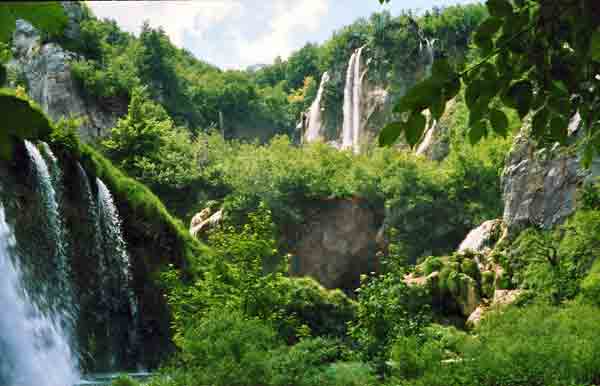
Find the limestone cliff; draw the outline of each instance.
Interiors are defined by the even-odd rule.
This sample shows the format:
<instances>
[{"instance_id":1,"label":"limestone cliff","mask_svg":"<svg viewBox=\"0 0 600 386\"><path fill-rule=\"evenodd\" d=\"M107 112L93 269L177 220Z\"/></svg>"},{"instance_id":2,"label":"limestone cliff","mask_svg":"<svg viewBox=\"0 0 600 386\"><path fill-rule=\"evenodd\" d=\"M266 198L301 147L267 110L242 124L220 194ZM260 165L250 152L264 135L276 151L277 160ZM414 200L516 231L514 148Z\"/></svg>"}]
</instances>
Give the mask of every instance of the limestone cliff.
<instances>
[{"instance_id":1,"label":"limestone cliff","mask_svg":"<svg viewBox=\"0 0 600 386\"><path fill-rule=\"evenodd\" d=\"M83 125L79 128L82 140L89 141L107 134L109 129L114 126L119 115L125 112L126 106L117 105L109 107L100 105L97 100L91 100L84 96L76 83L70 68L70 63L77 55L64 49L57 43L44 41L39 31L25 20L17 20L16 27L14 32L12 49L14 58L8 65L9 72L13 73L15 78L23 82L29 96L38 103L47 114L54 120L62 118L76 117L84 119ZM78 32L78 18L81 18L81 7L76 3L64 2L67 15L70 19L64 35L77 36Z\"/></svg>"}]
</instances>

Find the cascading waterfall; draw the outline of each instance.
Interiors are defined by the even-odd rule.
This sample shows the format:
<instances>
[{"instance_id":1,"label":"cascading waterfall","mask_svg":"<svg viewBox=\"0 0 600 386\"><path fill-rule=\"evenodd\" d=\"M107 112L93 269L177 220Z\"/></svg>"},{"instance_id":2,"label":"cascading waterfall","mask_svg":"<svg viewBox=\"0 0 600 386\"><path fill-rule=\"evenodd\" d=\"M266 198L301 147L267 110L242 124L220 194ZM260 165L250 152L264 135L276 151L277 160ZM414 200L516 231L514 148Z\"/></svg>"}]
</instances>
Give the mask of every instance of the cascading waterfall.
<instances>
[{"instance_id":1,"label":"cascading waterfall","mask_svg":"<svg viewBox=\"0 0 600 386\"><path fill-rule=\"evenodd\" d=\"M426 76L430 76L431 74L432 67L435 59L435 55L434 46L436 39L431 39L424 38L425 44L425 50L427 55L426 72Z\"/></svg>"},{"instance_id":2,"label":"cascading waterfall","mask_svg":"<svg viewBox=\"0 0 600 386\"><path fill-rule=\"evenodd\" d=\"M330 78L329 73L325 72L322 76L317 94L315 99L311 105L309 113L308 127L305 136L306 142L313 142L323 137L321 131L322 127L321 106L321 102L325 86L329 82Z\"/></svg>"},{"instance_id":3,"label":"cascading waterfall","mask_svg":"<svg viewBox=\"0 0 600 386\"><path fill-rule=\"evenodd\" d=\"M72 328L76 313L76 309L73 299L70 281L70 271L67 256L67 245L66 231L60 211L55 183L62 184L62 176L56 158L48 146L45 151L53 164L53 178L48 165L37 147L29 141L24 141L30 161L33 166L40 198L51 237L54 244L54 251L53 262L56 267L53 273L55 277L48 281L52 285L46 285L39 297L38 302L44 302L43 306L51 309L62 318L61 323L67 324Z\"/></svg>"},{"instance_id":4,"label":"cascading waterfall","mask_svg":"<svg viewBox=\"0 0 600 386\"><path fill-rule=\"evenodd\" d=\"M0 203L0 276L0 302L2 309L0 316L0 351L3 355L0 359L0 381L3 386L71 386L80 378L76 369L76 360L70 348L69 340L62 326L61 318L54 315L52 310L43 311L33 301L24 286L17 256L13 256L16 241L12 230L6 221L4 208Z\"/></svg>"},{"instance_id":5,"label":"cascading waterfall","mask_svg":"<svg viewBox=\"0 0 600 386\"><path fill-rule=\"evenodd\" d=\"M362 83L361 60L362 53L364 46L357 49L352 55L349 61L346 76L346 82L344 90L344 97L343 114L344 118L342 132L342 149L351 149L357 154L360 150L361 128L361 111L360 111L362 92Z\"/></svg>"},{"instance_id":6,"label":"cascading waterfall","mask_svg":"<svg viewBox=\"0 0 600 386\"><path fill-rule=\"evenodd\" d=\"M111 288L118 287L121 293L125 298L128 303L127 306L134 322L134 328L129 335L130 337L130 345L135 347L137 338L136 334L138 309L136 297L132 287L131 265L126 243L123 237L121 227L121 221L111 193L101 179L97 178L96 181L98 188L97 208L100 227L104 239L102 243L105 249L104 256L104 261L99 268L107 270L101 273L101 277L105 278L114 282L104 284L102 288Z\"/></svg>"}]
</instances>

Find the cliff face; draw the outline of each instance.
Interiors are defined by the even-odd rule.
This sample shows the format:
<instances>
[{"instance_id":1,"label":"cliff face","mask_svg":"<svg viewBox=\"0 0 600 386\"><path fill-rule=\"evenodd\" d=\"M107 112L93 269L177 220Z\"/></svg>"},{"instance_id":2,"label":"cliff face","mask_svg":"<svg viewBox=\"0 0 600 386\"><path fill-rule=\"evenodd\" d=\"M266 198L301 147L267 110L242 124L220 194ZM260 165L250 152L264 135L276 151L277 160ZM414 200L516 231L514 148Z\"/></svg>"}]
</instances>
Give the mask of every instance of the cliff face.
<instances>
[{"instance_id":1,"label":"cliff face","mask_svg":"<svg viewBox=\"0 0 600 386\"><path fill-rule=\"evenodd\" d=\"M9 71L13 72L16 78L24 82L28 95L39 104L46 113L54 120L72 117L82 118L84 122L80 128L80 135L83 140L89 141L108 134L109 129L114 126L119 115L125 112L127 106L118 106L110 108L103 107L96 101L84 97L74 79L70 67L70 61L77 55L64 49L57 44L44 42L39 31L25 20L18 20L13 36L13 44L12 48L14 59L8 64ZM75 37L78 32L78 20L81 16L81 9L79 4L66 2L67 14L70 18L69 24L65 33Z\"/></svg>"},{"instance_id":2,"label":"cliff face","mask_svg":"<svg viewBox=\"0 0 600 386\"><path fill-rule=\"evenodd\" d=\"M562 223L576 209L577 201L577 189L583 184L600 174L600 160L596 159L590 169L585 169L581 164L581 160L577 152L555 145L549 148L541 148L536 146L527 134L527 125L516 138L508 156L502 178L504 206L503 220L510 233L514 234L524 227L530 225L534 225L547 229ZM577 136L581 118L577 115L570 120L569 133L573 136Z\"/></svg>"}]
</instances>

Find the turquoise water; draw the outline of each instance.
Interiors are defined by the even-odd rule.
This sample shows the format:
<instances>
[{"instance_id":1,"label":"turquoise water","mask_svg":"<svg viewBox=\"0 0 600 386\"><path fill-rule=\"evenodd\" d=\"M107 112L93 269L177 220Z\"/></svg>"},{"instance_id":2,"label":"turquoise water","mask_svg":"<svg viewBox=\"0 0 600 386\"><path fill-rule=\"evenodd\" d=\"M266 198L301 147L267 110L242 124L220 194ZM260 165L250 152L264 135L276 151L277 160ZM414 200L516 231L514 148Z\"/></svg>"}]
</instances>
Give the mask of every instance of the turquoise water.
<instances>
[{"instance_id":1,"label":"turquoise water","mask_svg":"<svg viewBox=\"0 0 600 386\"><path fill-rule=\"evenodd\" d=\"M114 373L94 374L90 374L83 376L85 377L73 386L103 386L110 385L112 381L122 375L126 375L134 379L143 383L143 381L148 379L152 375L148 372L138 372L134 373Z\"/></svg>"}]
</instances>

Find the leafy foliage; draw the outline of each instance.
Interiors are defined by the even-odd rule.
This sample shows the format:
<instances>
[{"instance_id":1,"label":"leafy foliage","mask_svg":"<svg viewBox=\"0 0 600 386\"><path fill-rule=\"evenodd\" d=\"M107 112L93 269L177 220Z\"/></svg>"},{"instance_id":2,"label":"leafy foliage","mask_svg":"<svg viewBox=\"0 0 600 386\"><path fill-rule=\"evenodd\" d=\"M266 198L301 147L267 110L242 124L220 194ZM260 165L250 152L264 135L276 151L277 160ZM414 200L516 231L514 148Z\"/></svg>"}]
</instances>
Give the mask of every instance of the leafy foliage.
<instances>
[{"instance_id":1,"label":"leafy foliage","mask_svg":"<svg viewBox=\"0 0 600 386\"><path fill-rule=\"evenodd\" d=\"M452 68L446 60L438 60L434 65L431 77L419 83L397 102L395 112L412 117L429 108L434 118L439 119L444 106L461 89L461 78L465 85L465 94L470 113L469 124L469 138L476 143L492 129L498 134L506 135L506 115L495 106L501 105L515 109L522 119L531 112L534 123L533 136L543 141L565 141L567 137L567 127L570 117L579 112L584 123L585 162L589 163L598 146L597 124L599 120L597 104L599 100L595 76L598 72L599 63L594 50L600 17L600 8L595 1L555 2L488 0L487 5L490 17L480 25L474 36L474 40L483 58L480 62L460 72ZM391 144L403 130L410 145L414 146L423 133L425 123L405 118L386 130L379 140L382 145Z\"/></svg>"}]
</instances>

